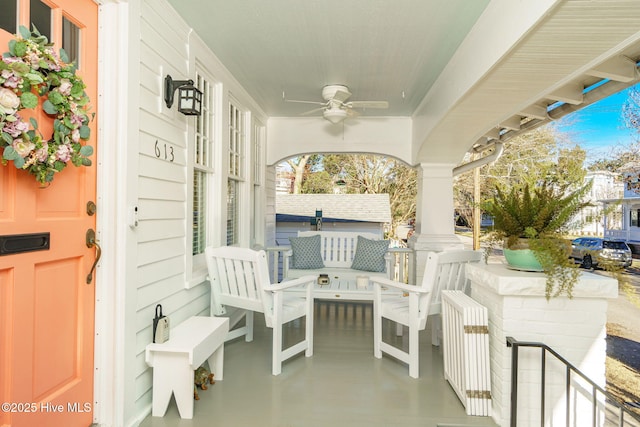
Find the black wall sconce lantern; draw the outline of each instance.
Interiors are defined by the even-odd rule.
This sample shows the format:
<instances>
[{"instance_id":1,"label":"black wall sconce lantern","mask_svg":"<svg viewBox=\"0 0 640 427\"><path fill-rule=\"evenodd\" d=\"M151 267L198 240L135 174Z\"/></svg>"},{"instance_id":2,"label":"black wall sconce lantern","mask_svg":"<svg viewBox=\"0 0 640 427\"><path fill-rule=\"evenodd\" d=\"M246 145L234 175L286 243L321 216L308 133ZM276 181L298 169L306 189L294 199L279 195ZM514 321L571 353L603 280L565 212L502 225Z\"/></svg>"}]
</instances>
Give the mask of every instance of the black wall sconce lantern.
<instances>
[{"instance_id":1,"label":"black wall sconce lantern","mask_svg":"<svg viewBox=\"0 0 640 427\"><path fill-rule=\"evenodd\" d=\"M173 103L175 90L178 89L178 111L185 115L201 115L202 99L202 92L193 85L193 80L173 80L171 76L167 75L165 78L165 89L164 96L165 102L168 108L171 108Z\"/></svg>"}]
</instances>

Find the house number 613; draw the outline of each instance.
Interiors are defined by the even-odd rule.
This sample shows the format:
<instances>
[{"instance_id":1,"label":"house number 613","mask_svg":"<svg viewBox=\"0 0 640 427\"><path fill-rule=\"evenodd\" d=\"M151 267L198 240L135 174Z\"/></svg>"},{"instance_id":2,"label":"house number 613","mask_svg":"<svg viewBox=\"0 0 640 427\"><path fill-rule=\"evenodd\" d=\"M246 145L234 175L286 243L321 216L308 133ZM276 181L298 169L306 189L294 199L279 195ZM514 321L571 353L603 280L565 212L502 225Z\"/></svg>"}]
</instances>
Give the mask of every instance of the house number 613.
<instances>
[{"instance_id":1,"label":"house number 613","mask_svg":"<svg viewBox=\"0 0 640 427\"><path fill-rule=\"evenodd\" d=\"M173 162L175 158L174 151L174 147L165 143L160 145L157 139L155 142L155 156L160 159L163 159L168 161Z\"/></svg>"}]
</instances>

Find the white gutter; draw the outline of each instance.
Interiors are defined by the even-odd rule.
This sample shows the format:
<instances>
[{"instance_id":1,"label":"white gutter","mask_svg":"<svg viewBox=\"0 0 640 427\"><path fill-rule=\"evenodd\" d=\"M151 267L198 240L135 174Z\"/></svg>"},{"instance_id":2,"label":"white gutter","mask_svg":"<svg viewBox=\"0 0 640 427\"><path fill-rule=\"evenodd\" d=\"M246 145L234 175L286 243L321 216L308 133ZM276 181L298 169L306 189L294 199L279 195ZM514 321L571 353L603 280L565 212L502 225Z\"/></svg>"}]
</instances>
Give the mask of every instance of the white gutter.
<instances>
[{"instance_id":1,"label":"white gutter","mask_svg":"<svg viewBox=\"0 0 640 427\"><path fill-rule=\"evenodd\" d=\"M504 147L502 142L496 141L487 145L476 151L490 151L490 154L483 157L453 168L453 177L463 173L497 160L501 156L503 152Z\"/></svg>"}]
</instances>

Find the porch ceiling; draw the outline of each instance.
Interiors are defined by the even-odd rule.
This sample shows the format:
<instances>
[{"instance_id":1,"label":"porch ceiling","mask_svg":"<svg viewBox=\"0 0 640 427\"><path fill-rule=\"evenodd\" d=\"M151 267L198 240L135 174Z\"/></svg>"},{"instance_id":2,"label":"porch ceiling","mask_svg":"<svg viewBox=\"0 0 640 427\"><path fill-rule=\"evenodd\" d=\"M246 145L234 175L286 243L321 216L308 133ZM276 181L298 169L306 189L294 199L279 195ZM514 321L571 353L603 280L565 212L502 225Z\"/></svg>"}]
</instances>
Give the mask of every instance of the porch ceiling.
<instances>
[{"instance_id":1,"label":"porch ceiling","mask_svg":"<svg viewBox=\"0 0 640 427\"><path fill-rule=\"evenodd\" d=\"M638 80L637 63L640 56L640 3L636 0L530 0L519 2L508 0L349 0L248 0L244 1L168 0L171 4L212 50L269 117L296 117L315 106L284 102L283 95L288 99L322 101L321 88L328 84L346 84L352 92L351 100L388 100L388 110L365 110L361 116L409 117L413 119L411 148L412 162L460 162L465 152L475 144L482 144L492 139L505 139L629 86ZM612 80L608 86L583 94L583 89L603 79Z\"/></svg>"}]
</instances>

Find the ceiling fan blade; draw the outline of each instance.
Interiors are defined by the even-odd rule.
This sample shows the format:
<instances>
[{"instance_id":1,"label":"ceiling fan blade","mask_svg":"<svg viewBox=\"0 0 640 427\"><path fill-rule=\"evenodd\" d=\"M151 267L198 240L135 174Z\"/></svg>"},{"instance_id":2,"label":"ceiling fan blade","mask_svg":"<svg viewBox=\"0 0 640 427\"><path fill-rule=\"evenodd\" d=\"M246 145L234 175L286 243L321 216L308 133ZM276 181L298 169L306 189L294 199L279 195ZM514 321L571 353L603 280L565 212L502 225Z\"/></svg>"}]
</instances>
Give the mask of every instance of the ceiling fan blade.
<instances>
[{"instance_id":1,"label":"ceiling fan blade","mask_svg":"<svg viewBox=\"0 0 640 427\"><path fill-rule=\"evenodd\" d=\"M360 116L360 113L354 110L350 109L347 108L346 110L348 119L349 118L354 118Z\"/></svg>"},{"instance_id":2,"label":"ceiling fan blade","mask_svg":"<svg viewBox=\"0 0 640 427\"><path fill-rule=\"evenodd\" d=\"M349 108L377 108L384 109L388 108L388 101L354 101L343 104Z\"/></svg>"},{"instance_id":3,"label":"ceiling fan blade","mask_svg":"<svg viewBox=\"0 0 640 427\"><path fill-rule=\"evenodd\" d=\"M325 102L312 101L298 100L293 100L285 99L285 102L301 103L319 105L325 106L328 104Z\"/></svg>"},{"instance_id":4,"label":"ceiling fan blade","mask_svg":"<svg viewBox=\"0 0 640 427\"><path fill-rule=\"evenodd\" d=\"M325 110L327 108L325 107L321 107L319 108L318 108L301 113L302 116L312 114L316 112Z\"/></svg>"},{"instance_id":5,"label":"ceiling fan blade","mask_svg":"<svg viewBox=\"0 0 640 427\"><path fill-rule=\"evenodd\" d=\"M337 100L343 103L352 95L348 90L344 89L338 89L332 99Z\"/></svg>"}]
</instances>

